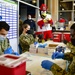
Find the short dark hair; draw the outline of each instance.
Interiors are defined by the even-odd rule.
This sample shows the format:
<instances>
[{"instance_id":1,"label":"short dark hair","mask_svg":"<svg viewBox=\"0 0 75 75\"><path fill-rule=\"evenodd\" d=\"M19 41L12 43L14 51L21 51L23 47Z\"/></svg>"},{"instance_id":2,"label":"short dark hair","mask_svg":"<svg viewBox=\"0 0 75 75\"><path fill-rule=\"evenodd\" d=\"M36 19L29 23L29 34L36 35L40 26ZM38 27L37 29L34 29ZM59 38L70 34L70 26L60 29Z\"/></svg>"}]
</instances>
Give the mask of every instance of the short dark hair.
<instances>
[{"instance_id":1,"label":"short dark hair","mask_svg":"<svg viewBox=\"0 0 75 75\"><path fill-rule=\"evenodd\" d=\"M73 23L71 27L70 28L70 29L74 29L75 32L75 23Z\"/></svg>"},{"instance_id":2,"label":"short dark hair","mask_svg":"<svg viewBox=\"0 0 75 75\"><path fill-rule=\"evenodd\" d=\"M2 29L6 29L4 30L9 31L10 27L5 21L0 21L0 30Z\"/></svg>"}]
</instances>

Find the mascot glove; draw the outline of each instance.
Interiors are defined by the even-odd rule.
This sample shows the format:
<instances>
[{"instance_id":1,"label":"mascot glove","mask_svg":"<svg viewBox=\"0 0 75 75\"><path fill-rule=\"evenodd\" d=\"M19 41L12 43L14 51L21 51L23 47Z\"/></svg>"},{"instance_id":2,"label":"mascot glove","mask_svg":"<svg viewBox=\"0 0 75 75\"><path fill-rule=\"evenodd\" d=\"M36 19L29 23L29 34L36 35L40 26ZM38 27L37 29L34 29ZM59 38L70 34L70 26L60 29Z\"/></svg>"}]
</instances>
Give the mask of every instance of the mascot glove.
<instances>
[{"instance_id":1,"label":"mascot glove","mask_svg":"<svg viewBox=\"0 0 75 75\"><path fill-rule=\"evenodd\" d=\"M52 59L57 59L62 58L63 60L64 56L64 53L56 52L55 51L52 55Z\"/></svg>"},{"instance_id":2,"label":"mascot glove","mask_svg":"<svg viewBox=\"0 0 75 75\"><path fill-rule=\"evenodd\" d=\"M43 60L41 64L42 68L49 70L51 70L51 68L54 63L48 60L44 60L44 62Z\"/></svg>"},{"instance_id":3,"label":"mascot glove","mask_svg":"<svg viewBox=\"0 0 75 75\"><path fill-rule=\"evenodd\" d=\"M12 47L7 48L5 51L4 49L4 54L12 54L13 52L13 51Z\"/></svg>"}]
</instances>

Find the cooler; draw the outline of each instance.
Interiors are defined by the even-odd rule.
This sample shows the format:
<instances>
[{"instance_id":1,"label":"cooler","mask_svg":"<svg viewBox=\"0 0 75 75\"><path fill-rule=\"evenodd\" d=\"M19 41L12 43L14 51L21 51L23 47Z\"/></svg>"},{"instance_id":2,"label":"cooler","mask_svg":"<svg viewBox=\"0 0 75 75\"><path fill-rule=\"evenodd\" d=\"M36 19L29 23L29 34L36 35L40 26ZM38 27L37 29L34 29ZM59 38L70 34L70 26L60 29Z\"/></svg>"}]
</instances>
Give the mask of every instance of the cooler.
<instances>
[{"instance_id":1,"label":"cooler","mask_svg":"<svg viewBox=\"0 0 75 75\"><path fill-rule=\"evenodd\" d=\"M14 55L8 54L4 54L6 55L1 55L0 58L0 75L26 75L26 60L28 60L24 57L22 57Z\"/></svg>"},{"instance_id":2,"label":"cooler","mask_svg":"<svg viewBox=\"0 0 75 75\"><path fill-rule=\"evenodd\" d=\"M53 41L56 42L61 42L62 37L62 33L53 33Z\"/></svg>"},{"instance_id":3,"label":"cooler","mask_svg":"<svg viewBox=\"0 0 75 75\"><path fill-rule=\"evenodd\" d=\"M68 43L71 39L70 38L70 33L63 33L63 39L68 41Z\"/></svg>"}]
</instances>

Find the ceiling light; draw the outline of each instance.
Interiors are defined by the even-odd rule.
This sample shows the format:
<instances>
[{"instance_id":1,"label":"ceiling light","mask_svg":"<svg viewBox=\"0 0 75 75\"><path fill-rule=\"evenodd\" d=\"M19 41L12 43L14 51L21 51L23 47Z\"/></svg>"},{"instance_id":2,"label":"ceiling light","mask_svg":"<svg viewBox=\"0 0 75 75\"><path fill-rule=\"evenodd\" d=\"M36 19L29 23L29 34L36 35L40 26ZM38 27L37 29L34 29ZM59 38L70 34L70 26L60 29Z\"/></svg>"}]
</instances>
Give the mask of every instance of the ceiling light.
<instances>
[{"instance_id":1,"label":"ceiling light","mask_svg":"<svg viewBox=\"0 0 75 75\"><path fill-rule=\"evenodd\" d=\"M32 3L36 3L36 0L32 0Z\"/></svg>"}]
</instances>

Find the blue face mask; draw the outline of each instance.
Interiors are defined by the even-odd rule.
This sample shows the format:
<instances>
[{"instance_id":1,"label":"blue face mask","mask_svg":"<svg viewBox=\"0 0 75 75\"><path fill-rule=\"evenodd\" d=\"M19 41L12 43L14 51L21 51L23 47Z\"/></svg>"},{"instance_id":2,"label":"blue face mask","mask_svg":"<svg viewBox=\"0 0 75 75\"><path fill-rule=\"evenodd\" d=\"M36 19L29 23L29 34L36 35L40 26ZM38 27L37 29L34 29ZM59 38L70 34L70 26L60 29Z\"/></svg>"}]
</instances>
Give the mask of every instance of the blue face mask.
<instances>
[{"instance_id":1,"label":"blue face mask","mask_svg":"<svg viewBox=\"0 0 75 75\"><path fill-rule=\"evenodd\" d=\"M6 36L5 38L4 36L0 35L0 41L1 41L5 40Z\"/></svg>"}]
</instances>

